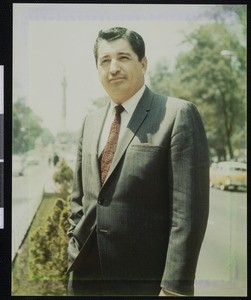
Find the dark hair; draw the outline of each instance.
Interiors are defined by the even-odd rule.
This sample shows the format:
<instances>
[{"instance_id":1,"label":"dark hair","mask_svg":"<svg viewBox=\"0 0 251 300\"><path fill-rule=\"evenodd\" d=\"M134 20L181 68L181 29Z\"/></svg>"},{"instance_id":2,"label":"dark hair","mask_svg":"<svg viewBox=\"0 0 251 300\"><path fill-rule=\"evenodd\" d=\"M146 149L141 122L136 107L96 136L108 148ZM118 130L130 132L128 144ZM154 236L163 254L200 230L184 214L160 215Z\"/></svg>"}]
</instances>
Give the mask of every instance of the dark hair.
<instances>
[{"instance_id":1,"label":"dark hair","mask_svg":"<svg viewBox=\"0 0 251 300\"><path fill-rule=\"evenodd\" d=\"M145 55L145 44L143 39L139 34L134 31L126 29L127 28L118 27L114 27L107 30L100 30L94 46L94 55L96 63L97 65L98 51L98 45L101 40L111 41L122 38L128 41L130 44L133 50L137 56L140 62L144 57Z\"/></svg>"}]
</instances>

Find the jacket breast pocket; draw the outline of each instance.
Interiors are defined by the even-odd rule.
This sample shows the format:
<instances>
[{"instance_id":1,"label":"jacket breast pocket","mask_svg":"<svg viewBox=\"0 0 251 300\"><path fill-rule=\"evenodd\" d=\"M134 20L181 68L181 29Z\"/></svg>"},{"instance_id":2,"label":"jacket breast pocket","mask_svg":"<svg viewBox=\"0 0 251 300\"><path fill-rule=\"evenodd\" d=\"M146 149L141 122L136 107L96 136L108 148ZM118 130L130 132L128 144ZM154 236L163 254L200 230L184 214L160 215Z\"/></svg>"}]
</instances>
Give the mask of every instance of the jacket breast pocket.
<instances>
[{"instance_id":1,"label":"jacket breast pocket","mask_svg":"<svg viewBox=\"0 0 251 300\"><path fill-rule=\"evenodd\" d=\"M144 152L149 152L151 153L160 152L164 150L165 150L166 147L153 145L151 144L145 143L147 144L139 144L131 145L130 149L131 151Z\"/></svg>"},{"instance_id":2,"label":"jacket breast pocket","mask_svg":"<svg viewBox=\"0 0 251 300\"><path fill-rule=\"evenodd\" d=\"M128 173L128 176L133 176L139 178L144 178L144 180L151 179L155 176L159 177L166 168L167 162L167 147L158 146L145 144L135 145L131 145L128 149L126 156L125 167Z\"/></svg>"}]
</instances>

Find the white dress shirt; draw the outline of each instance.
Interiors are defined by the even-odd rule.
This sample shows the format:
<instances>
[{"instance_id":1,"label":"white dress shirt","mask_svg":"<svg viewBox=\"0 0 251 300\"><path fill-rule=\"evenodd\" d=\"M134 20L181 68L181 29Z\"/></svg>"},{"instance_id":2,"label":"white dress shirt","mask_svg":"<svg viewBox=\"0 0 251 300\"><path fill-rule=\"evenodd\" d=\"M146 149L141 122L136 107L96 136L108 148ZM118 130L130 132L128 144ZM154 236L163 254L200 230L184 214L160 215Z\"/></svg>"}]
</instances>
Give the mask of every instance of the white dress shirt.
<instances>
[{"instance_id":1,"label":"white dress shirt","mask_svg":"<svg viewBox=\"0 0 251 300\"><path fill-rule=\"evenodd\" d=\"M121 114L121 121L118 141L118 145L119 143L123 137L126 128L137 105L144 92L145 88L144 84L141 89L129 99L121 105L124 107L124 111ZM115 115L115 108L118 104L117 105L114 101L110 100L110 105L106 118L100 137L98 149L98 157L101 154L108 140L108 138L112 122L113 122Z\"/></svg>"}]
</instances>

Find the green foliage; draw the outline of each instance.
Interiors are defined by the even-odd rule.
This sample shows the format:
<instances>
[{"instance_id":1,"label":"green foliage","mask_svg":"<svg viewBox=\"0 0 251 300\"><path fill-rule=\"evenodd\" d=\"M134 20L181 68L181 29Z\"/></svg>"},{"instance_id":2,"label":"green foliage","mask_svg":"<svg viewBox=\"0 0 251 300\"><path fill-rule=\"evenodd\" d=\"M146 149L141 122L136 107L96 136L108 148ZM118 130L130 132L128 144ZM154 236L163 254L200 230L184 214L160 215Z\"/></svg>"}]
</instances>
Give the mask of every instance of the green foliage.
<instances>
[{"instance_id":1,"label":"green foliage","mask_svg":"<svg viewBox=\"0 0 251 300\"><path fill-rule=\"evenodd\" d=\"M52 294L56 295L60 293L64 290L66 279L65 273L67 269L67 244L68 242L66 232L68 229L68 224L64 221L68 218L69 206L69 202L59 198L55 202L52 215L48 217L47 221L44 226L39 227L33 234L30 239L31 244L30 253L30 260L29 264L32 278L42 283L42 289L44 294Z\"/></svg>"},{"instance_id":2,"label":"green foliage","mask_svg":"<svg viewBox=\"0 0 251 300\"><path fill-rule=\"evenodd\" d=\"M13 115L12 119L13 129L13 153L16 154L20 153L24 153L30 150L34 149L37 139L40 138L43 145L48 145L53 139L52 135L48 129L44 129L41 124L41 119L33 113L33 112L29 107L25 105L25 98L21 98L13 104Z\"/></svg>"},{"instance_id":3,"label":"green foliage","mask_svg":"<svg viewBox=\"0 0 251 300\"><path fill-rule=\"evenodd\" d=\"M64 159L62 159L59 164L57 168L57 170L54 174L53 179L55 182L59 187L59 196L65 199L67 198L70 191L70 189L72 185L73 173L72 169L68 166Z\"/></svg>"},{"instance_id":4,"label":"green foliage","mask_svg":"<svg viewBox=\"0 0 251 300\"><path fill-rule=\"evenodd\" d=\"M157 92L161 91L162 86L169 86L169 94L174 96L192 101L198 106L205 125L210 146L212 151L220 158L225 157L227 151L230 158L234 158L234 149L235 149L246 143L236 144L236 136L240 136L239 132L240 128L245 128L246 80L246 49L242 46L238 37L223 24L218 22L211 24L203 25L186 37L186 41L192 50L178 54L175 71L171 74L163 67L156 70L157 76L153 75L150 77L152 86L155 87ZM157 74L159 71L163 73L165 70L166 76ZM245 139L244 133L241 138Z\"/></svg>"},{"instance_id":5,"label":"green foliage","mask_svg":"<svg viewBox=\"0 0 251 300\"><path fill-rule=\"evenodd\" d=\"M67 250L68 240L67 233L69 226L68 217L69 219L69 189L71 185L72 177L72 170L63 159L59 165L57 170L54 175L54 180L59 186L60 195L65 197L56 199L53 208L51 215L49 215L45 224L36 229L36 230L32 235L30 239L31 244L30 253L30 263L31 277L42 282L42 289L46 295L56 295L62 293L67 279L65 274L67 269Z\"/></svg>"},{"instance_id":6,"label":"green foliage","mask_svg":"<svg viewBox=\"0 0 251 300\"><path fill-rule=\"evenodd\" d=\"M69 212L70 210L69 205L68 205L65 206L63 207L61 212L59 221L59 225L62 230L62 236L67 237L67 232L69 228ZM70 202L70 197L68 197L67 202L69 204Z\"/></svg>"},{"instance_id":7,"label":"green foliage","mask_svg":"<svg viewBox=\"0 0 251 300\"><path fill-rule=\"evenodd\" d=\"M167 60L163 59L165 60L161 61L157 62L157 63L154 70L153 71L149 73L149 77L151 84L151 88L156 91L158 91L159 94L165 95L169 95L170 93L170 80L172 75L170 71L168 69L168 64Z\"/></svg>"},{"instance_id":8,"label":"green foliage","mask_svg":"<svg viewBox=\"0 0 251 300\"><path fill-rule=\"evenodd\" d=\"M228 21L228 25L232 27L232 28L236 28L236 25L240 25L241 31L243 35L243 37L246 41L245 35L246 37L247 25L247 5L216 5L218 6L213 6L207 13L208 16L212 18L218 22L226 22L227 19Z\"/></svg>"},{"instance_id":9,"label":"green foliage","mask_svg":"<svg viewBox=\"0 0 251 300\"><path fill-rule=\"evenodd\" d=\"M69 225L65 220L67 218L69 210L69 199L65 200L61 199L56 199L52 196L44 198L36 214L26 237L12 266L12 295L15 296L67 296L65 277L64 271L65 272L67 261L66 255L67 243L66 231ZM54 214L55 210L61 211L60 218L58 213ZM49 226L48 226L53 220L54 226ZM57 265L56 264L61 264L61 271ZM52 245L54 241L55 236L55 247ZM56 226L57 222L59 222L59 226ZM50 230L52 227L56 230ZM61 242L59 236L61 236Z\"/></svg>"},{"instance_id":10,"label":"green foliage","mask_svg":"<svg viewBox=\"0 0 251 300\"><path fill-rule=\"evenodd\" d=\"M43 130L41 134L41 142L42 146L46 146L50 144L54 143L55 139L55 138L49 130L50 129L44 128L43 129Z\"/></svg>"}]
</instances>

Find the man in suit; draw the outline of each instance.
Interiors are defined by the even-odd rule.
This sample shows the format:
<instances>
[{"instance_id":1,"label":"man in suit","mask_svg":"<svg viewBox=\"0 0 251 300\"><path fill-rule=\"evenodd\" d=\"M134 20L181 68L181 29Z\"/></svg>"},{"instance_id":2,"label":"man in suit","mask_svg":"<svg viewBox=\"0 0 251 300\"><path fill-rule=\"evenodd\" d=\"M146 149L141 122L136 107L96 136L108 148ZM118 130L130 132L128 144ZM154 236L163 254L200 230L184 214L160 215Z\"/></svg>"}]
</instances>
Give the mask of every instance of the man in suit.
<instances>
[{"instance_id":1,"label":"man in suit","mask_svg":"<svg viewBox=\"0 0 251 300\"><path fill-rule=\"evenodd\" d=\"M110 99L107 106L89 114L85 119L79 141L71 202L71 210L69 236L69 280L68 287L70 295L159 295L166 296L194 294L194 282L197 262L207 223L209 196L209 166L208 147L204 128L199 114L195 106L187 101L170 97L164 97L152 92L145 84L144 76L147 66L144 41L140 35L125 28L116 27L105 31L100 31L94 47L94 52L99 78ZM118 137L117 143L111 142L110 131ZM114 115L118 121L114 130ZM119 113L116 106L120 107Z\"/></svg>"}]
</instances>

